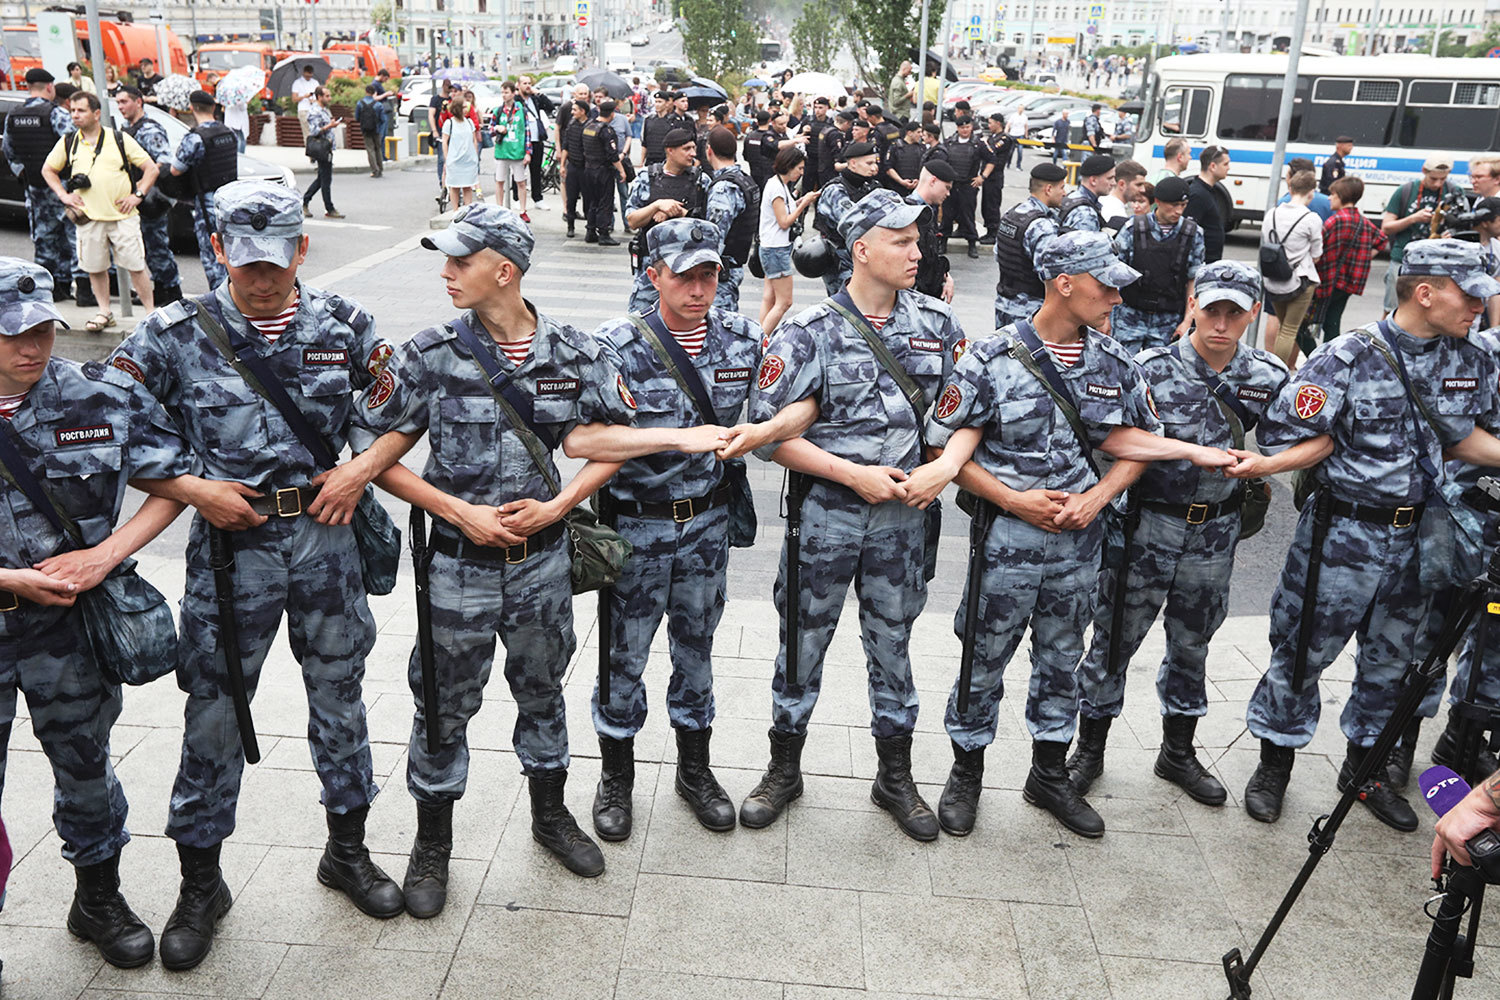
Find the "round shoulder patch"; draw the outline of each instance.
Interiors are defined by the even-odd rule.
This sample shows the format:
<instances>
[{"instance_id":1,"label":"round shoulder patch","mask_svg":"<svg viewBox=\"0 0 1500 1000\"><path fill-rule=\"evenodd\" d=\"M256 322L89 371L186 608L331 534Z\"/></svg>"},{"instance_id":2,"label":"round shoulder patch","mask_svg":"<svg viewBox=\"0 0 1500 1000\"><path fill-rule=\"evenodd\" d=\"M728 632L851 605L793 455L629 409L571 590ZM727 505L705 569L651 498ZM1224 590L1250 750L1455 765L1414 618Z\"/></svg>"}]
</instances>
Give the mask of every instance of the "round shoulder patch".
<instances>
[{"instance_id":1,"label":"round shoulder patch","mask_svg":"<svg viewBox=\"0 0 1500 1000\"><path fill-rule=\"evenodd\" d=\"M622 375L617 375L617 390L620 397L625 406L632 410L637 408L636 402L625 382Z\"/></svg>"},{"instance_id":2,"label":"round shoulder patch","mask_svg":"<svg viewBox=\"0 0 1500 1000\"><path fill-rule=\"evenodd\" d=\"M762 362L757 381L758 388L763 391L768 389L775 384L785 371L785 362L778 355L767 355Z\"/></svg>"},{"instance_id":3,"label":"round shoulder patch","mask_svg":"<svg viewBox=\"0 0 1500 1000\"><path fill-rule=\"evenodd\" d=\"M1294 407L1297 417L1303 420L1309 420L1318 414L1326 403L1328 397L1326 391L1319 386L1308 384L1299 388L1294 398Z\"/></svg>"},{"instance_id":4,"label":"round shoulder patch","mask_svg":"<svg viewBox=\"0 0 1500 1000\"><path fill-rule=\"evenodd\" d=\"M969 346L969 342L967 338L963 338L955 344L952 354L955 365L967 351Z\"/></svg>"},{"instance_id":5,"label":"round shoulder patch","mask_svg":"<svg viewBox=\"0 0 1500 1000\"><path fill-rule=\"evenodd\" d=\"M955 413L962 401L962 393L957 385L950 384L945 388L938 401L935 411L935 416L939 419L945 419Z\"/></svg>"},{"instance_id":6,"label":"round shoulder patch","mask_svg":"<svg viewBox=\"0 0 1500 1000\"><path fill-rule=\"evenodd\" d=\"M394 393L395 383L394 375L389 370L380 372L370 391L367 408L373 410L387 403Z\"/></svg>"}]
</instances>

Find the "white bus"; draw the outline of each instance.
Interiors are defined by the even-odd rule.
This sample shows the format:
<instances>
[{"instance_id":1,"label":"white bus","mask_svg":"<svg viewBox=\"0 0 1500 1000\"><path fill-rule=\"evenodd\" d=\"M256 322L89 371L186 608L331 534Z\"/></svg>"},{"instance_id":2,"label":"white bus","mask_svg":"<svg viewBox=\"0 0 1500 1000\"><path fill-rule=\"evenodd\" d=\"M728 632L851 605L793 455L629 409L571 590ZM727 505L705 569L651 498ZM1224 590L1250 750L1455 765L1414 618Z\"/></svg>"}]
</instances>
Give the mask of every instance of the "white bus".
<instances>
[{"instance_id":1,"label":"white bus","mask_svg":"<svg viewBox=\"0 0 1500 1000\"><path fill-rule=\"evenodd\" d=\"M1367 184L1360 210L1377 218L1397 185L1420 176L1421 164L1433 154L1451 158L1454 182L1468 188L1468 158L1478 153L1500 150L1500 63L1494 60L1388 54L1373 58L1302 54L1286 157L1306 156L1320 167L1333 151L1334 139L1346 134L1356 141L1345 168ZM1263 216L1287 63L1287 55L1216 54L1166 57L1157 62L1147 85L1134 156L1152 175L1163 166L1163 145L1172 138L1188 139L1195 159L1207 144L1228 148L1232 167L1226 182L1235 220L1257 221Z\"/></svg>"}]
</instances>

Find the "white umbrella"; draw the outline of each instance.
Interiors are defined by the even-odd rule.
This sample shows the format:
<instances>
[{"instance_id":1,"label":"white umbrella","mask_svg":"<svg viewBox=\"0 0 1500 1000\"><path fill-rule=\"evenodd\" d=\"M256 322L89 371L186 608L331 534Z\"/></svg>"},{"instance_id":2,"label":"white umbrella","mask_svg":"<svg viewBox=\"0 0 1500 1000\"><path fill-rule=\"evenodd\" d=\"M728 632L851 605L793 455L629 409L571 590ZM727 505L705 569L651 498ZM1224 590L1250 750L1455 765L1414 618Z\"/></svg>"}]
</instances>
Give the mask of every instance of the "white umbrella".
<instances>
[{"instance_id":1,"label":"white umbrella","mask_svg":"<svg viewBox=\"0 0 1500 1000\"><path fill-rule=\"evenodd\" d=\"M190 108L189 97L194 91L201 89L195 78L181 74L171 74L156 85L154 92L159 104L175 111L185 111Z\"/></svg>"},{"instance_id":2,"label":"white umbrella","mask_svg":"<svg viewBox=\"0 0 1500 1000\"><path fill-rule=\"evenodd\" d=\"M266 84L267 72L258 66L245 65L237 67L224 76L217 85L215 91L216 99L224 106L245 105L262 91Z\"/></svg>"},{"instance_id":3,"label":"white umbrella","mask_svg":"<svg viewBox=\"0 0 1500 1000\"><path fill-rule=\"evenodd\" d=\"M810 97L824 96L832 98L846 95L848 91L846 84L830 74L814 72L806 72L795 75L783 84L772 84L772 90L787 91Z\"/></svg>"}]
</instances>

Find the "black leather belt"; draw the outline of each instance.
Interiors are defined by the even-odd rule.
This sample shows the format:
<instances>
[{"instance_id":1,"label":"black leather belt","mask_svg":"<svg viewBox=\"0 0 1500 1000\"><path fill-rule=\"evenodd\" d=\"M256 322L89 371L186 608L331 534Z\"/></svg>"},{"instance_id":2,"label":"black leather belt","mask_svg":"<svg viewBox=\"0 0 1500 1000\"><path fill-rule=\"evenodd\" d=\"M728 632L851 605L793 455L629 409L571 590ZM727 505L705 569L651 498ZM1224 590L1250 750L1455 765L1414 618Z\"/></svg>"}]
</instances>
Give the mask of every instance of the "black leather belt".
<instances>
[{"instance_id":1,"label":"black leather belt","mask_svg":"<svg viewBox=\"0 0 1500 1000\"><path fill-rule=\"evenodd\" d=\"M1400 528L1408 527L1420 521L1425 507L1425 503L1396 507L1386 507L1354 503L1334 498L1331 505L1331 512L1335 516L1348 518L1367 523Z\"/></svg>"},{"instance_id":2,"label":"black leather belt","mask_svg":"<svg viewBox=\"0 0 1500 1000\"><path fill-rule=\"evenodd\" d=\"M530 556L539 554L561 538L566 528L564 521L559 521L526 539L523 543L507 547L484 546L474 543L466 537L453 535L434 529L431 536L430 548L447 556L465 560L514 564L522 563Z\"/></svg>"},{"instance_id":3,"label":"black leather belt","mask_svg":"<svg viewBox=\"0 0 1500 1000\"><path fill-rule=\"evenodd\" d=\"M690 521L695 516L727 502L731 492L728 487L722 486L705 496L663 502L649 503L610 499L609 506L616 514L639 518L669 518L678 523Z\"/></svg>"},{"instance_id":4,"label":"black leather belt","mask_svg":"<svg viewBox=\"0 0 1500 1000\"><path fill-rule=\"evenodd\" d=\"M320 493L320 487L306 486L274 489L265 496L247 500L251 508L257 514L268 517L294 518L305 513L307 508Z\"/></svg>"},{"instance_id":5,"label":"black leather belt","mask_svg":"<svg viewBox=\"0 0 1500 1000\"><path fill-rule=\"evenodd\" d=\"M0 612L5 612L14 611L19 609L19 598L15 593L4 590L0 590Z\"/></svg>"},{"instance_id":6,"label":"black leather belt","mask_svg":"<svg viewBox=\"0 0 1500 1000\"><path fill-rule=\"evenodd\" d=\"M1222 516L1238 512L1241 504L1241 495L1238 490L1235 495L1221 502L1209 504L1200 503L1188 504L1181 504L1144 500L1140 504L1142 509L1182 519L1188 524L1197 525Z\"/></svg>"}]
</instances>

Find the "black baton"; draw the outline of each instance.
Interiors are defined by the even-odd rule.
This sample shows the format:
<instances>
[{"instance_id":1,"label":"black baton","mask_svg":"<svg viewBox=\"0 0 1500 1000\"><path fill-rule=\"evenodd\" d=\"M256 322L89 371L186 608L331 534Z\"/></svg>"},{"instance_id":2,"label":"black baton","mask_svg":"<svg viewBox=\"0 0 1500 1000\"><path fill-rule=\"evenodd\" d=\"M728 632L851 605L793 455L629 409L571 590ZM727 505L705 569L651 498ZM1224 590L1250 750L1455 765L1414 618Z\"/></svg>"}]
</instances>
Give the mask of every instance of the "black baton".
<instances>
[{"instance_id":1,"label":"black baton","mask_svg":"<svg viewBox=\"0 0 1500 1000\"><path fill-rule=\"evenodd\" d=\"M1293 693L1300 694L1304 688L1308 653L1312 635L1314 613L1316 606L1322 551L1332 516L1333 495L1328 489L1319 489L1314 500L1313 519L1298 634L1298 642L1294 657L1293 673L1291 682Z\"/></svg>"},{"instance_id":2,"label":"black baton","mask_svg":"<svg viewBox=\"0 0 1500 1000\"><path fill-rule=\"evenodd\" d=\"M412 505L409 519L409 538L414 570L417 623L417 645L421 675L422 699L426 745L429 754L436 755L440 747L440 725L437 683L431 617L430 578L430 554L427 547L428 538L425 514L422 508Z\"/></svg>"},{"instance_id":3,"label":"black baton","mask_svg":"<svg viewBox=\"0 0 1500 1000\"><path fill-rule=\"evenodd\" d=\"M598 700L601 707L608 705L610 698L612 665L611 661L612 601L613 586L600 586L598 593L598 626L599 638L598 661ZM597 495L597 512L600 523L612 529L616 527L617 519L611 496L602 488Z\"/></svg>"},{"instance_id":4,"label":"black baton","mask_svg":"<svg viewBox=\"0 0 1500 1000\"><path fill-rule=\"evenodd\" d=\"M802 516L802 506L807 490L807 477L798 472L788 472L785 559L785 679L788 686L796 686L799 672L800 630L800 535Z\"/></svg>"},{"instance_id":5,"label":"black baton","mask_svg":"<svg viewBox=\"0 0 1500 1000\"><path fill-rule=\"evenodd\" d=\"M1127 502L1123 525L1123 549L1118 566L1114 567L1116 574L1112 595L1109 641L1107 645L1107 673L1112 676L1117 674L1123 667L1120 654L1121 637L1124 623L1130 549L1140 518L1140 505L1134 489L1127 492Z\"/></svg>"},{"instance_id":6,"label":"black baton","mask_svg":"<svg viewBox=\"0 0 1500 1000\"><path fill-rule=\"evenodd\" d=\"M976 497L977 507L971 515L969 561L965 597L965 615L963 628L961 661L958 678L957 708L960 713L968 711L975 651L975 638L979 616L979 604L984 563L984 543L997 511L996 506L989 501Z\"/></svg>"},{"instance_id":7,"label":"black baton","mask_svg":"<svg viewBox=\"0 0 1500 1000\"><path fill-rule=\"evenodd\" d=\"M242 666L235 605L234 583L232 573L235 564L233 540L229 532L209 524L209 563L214 577L217 600L219 647L224 656L228 683L244 758L248 764L259 763L261 756L254 730Z\"/></svg>"}]
</instances>

